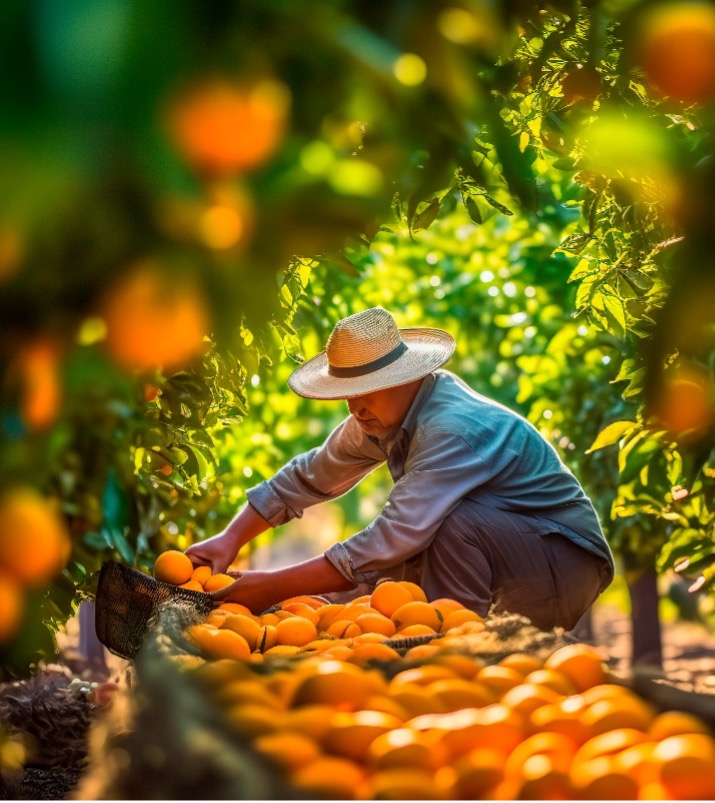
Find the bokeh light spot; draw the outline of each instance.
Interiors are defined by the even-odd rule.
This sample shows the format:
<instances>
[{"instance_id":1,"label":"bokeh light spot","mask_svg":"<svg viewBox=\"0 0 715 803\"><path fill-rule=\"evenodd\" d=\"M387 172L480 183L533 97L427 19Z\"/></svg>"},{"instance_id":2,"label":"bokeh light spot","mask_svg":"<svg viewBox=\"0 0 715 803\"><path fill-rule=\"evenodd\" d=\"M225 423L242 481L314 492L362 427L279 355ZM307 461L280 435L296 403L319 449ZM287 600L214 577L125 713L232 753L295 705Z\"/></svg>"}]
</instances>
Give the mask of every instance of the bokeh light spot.
<instances>
[{"instance_id":1,"label":"bokeh light spot","mask_svg":"<svg viewBox=\"0 0 715 803\"><path fill-rule=\"evenodd\" d=\"M375 195L382 188L384 179L381 170L367 161L356 159L342 159L335 164L330 173L330 185L338 192L343 195L370 196Z\"/></svg>"},{"instance_id":2,"label":"bokeh light spot","mask_svg":"<svg viewBox=\"0 0 715 803\"><path fill-rule=\"evenodd\" d=\"M203 242L211 248L219 250L229 248L236 245L241 239L245 229L244 222L237 210L227 205L217 205L208 209L203 213L200 223L200 235Z\"/></svg>"},{"instance_id":3,"label":"bokeh light spot","mask_svg":"<svg viewBox=\"0 0 715 803\"><path fill-rule=\"evenodd\" d=\"M416 54L410 53L405 53L396 59L393 65L393 73L398 81L404 85L409 86L416 86L422 83L425 79L427 75L427 66L423 59Z\"/></svg>"}]
</instances>

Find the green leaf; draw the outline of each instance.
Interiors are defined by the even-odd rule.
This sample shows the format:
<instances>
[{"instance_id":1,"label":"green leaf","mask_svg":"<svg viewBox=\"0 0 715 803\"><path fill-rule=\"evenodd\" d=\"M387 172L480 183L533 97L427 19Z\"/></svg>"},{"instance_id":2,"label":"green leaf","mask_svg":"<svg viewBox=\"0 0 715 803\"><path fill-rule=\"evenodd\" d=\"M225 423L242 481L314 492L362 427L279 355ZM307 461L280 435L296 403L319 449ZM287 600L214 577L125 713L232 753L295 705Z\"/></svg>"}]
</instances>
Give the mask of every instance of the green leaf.
<instances>
[{"instance_id":1,"label":"green leaf","mask_svg":"<svg viewBox=\"0 0 715 803\"><path fill-rule=\"evenodd\" d=\"M585 453L588 454L605 447L617 443L626 434L633 429L635 423L631 421L618 421L610 424L602 430L599 433L592 445Z\"/></svg>"},{"instance_id":2,"label":"green leaf","mask_svg":"<svg viewBox=\"0 0 715 803\"><path fill-rule=\"evenodd\" d=\"M434 198L426 207L415 216L411 229L415 231L428 228L438 216L440 211L440 201L438 198Z\"/></svg>"}]
</instances>

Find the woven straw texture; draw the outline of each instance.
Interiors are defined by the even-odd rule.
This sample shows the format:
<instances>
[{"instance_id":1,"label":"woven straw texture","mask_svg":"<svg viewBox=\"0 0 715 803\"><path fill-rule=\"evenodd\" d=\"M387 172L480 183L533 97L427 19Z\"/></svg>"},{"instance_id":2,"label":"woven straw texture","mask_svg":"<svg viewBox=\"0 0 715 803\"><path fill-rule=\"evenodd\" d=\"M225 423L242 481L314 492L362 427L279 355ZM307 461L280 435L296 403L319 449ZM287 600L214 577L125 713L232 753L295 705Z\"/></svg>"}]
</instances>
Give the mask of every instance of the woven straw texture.
<instances>
[{"instance_id":1,"label":"woven straw texture","mask_svg":"<svg viewBox=\"0 0 715 803\"><path fill-rule=\"evenodd\" d=\"M398 329L390 313L379 307L354 314L338 322L331 333L325 350L295 370L287 382L298 395L322 400L345 399L408 383L423 377L440 367L451 357L456 345L452 336L443 330L432 328L418 328ZM403 341L407 345L407 350L392 363L361 376L345 377L331 376L330 366L341 369L359 367L380 359L394 350Z\"/></svg>"},{"instance_id":2,"label":"woven straw texture","mask_svg":"<svg viewBox=\"0 0 715 803\"><path fill-rule=\"evenodd\" d=\"M150 621L160 605L174 601L190 606L199 612L206 614L214 607L210 595L177 587L157 580L129 567L113 562L106 562L101 569L96 596L96 631L99 639L112 653L126 659L134 659L142 644Z\"/></svg>"}]
</instances>

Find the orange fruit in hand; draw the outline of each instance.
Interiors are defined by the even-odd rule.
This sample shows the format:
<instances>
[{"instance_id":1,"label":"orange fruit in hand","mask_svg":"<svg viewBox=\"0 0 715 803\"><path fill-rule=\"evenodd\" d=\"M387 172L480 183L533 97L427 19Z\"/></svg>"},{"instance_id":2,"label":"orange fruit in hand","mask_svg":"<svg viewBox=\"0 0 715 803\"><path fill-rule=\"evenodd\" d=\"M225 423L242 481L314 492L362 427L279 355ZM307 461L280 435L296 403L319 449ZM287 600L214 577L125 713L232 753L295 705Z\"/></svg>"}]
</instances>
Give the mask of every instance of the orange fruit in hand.
<instances>
[{"instance_id":1,"label":"orange fruit in hand","mask_svg":"<svg viewBox=\"0 0 715 803\"><path fill-rule=\"evenodd\" d=\"M52 504L33 489L23 487L7 490L0 500L0 567L5 569L23 584L36 585L46 585L65 565L71 552L71 544L64 521Z\"/></svg>"},{"instance_id":2,"label":"orange fruit in hand","mask_svg":"<svg viewBox=\"0 0 715 803\"><path fill-rule=\"evenodd\" d=\"M576 643L560 648L550 655L544 663L544 668L554 670L561 673L567 677L577 691L584 691L594 686L606 683L607 677L602 656L594 648L582 643Z\"/></svg>"},{"instance_id":3,"label":"orange fruit in hand","mask_svg":"<svg viewBox=\"0 0 715 803\"><path fill-rule=\"evenodd\" d=\"M204 590L207 592L215 592L230 585L237 579L222 573L211 575L204 585Z\"/></svg>"},{"instance_id":4,"label":"orange fruit in hand","mask_svg":"<svg viewBox=\"0 0 715 803\"><path fill-rule=\"evenodd\" d=\"M190 559L182 552L178 550L169 550L162 553L158 556L154 565L154 576L158 580L176 585L181 585L188 582L192 577L194 569Z\"/></svg>"}]
</instances>

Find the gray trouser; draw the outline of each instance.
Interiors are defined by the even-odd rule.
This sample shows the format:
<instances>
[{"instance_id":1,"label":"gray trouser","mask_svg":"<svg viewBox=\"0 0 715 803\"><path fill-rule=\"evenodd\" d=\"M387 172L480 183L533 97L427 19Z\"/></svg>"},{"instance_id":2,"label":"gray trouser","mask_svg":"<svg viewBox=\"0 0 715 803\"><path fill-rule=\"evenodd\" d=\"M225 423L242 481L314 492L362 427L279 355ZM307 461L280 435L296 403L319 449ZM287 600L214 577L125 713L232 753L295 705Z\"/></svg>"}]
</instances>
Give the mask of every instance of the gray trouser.
<instances>
[{"instance_id":1,"label":"gray trouser","mask_svg":"<svg viewBox=\"0 0 715 803\"><path fill-rule=\"evenodd\" d=\"M487 507L465 498L444 520L428 549L387 575L418 581L430 600L449 596L481 615L486 615L492 604L499 610L523 614L537 627L547 629L557 626L570 630L599 595L611 571L607 561L579 546L561 533L549 532L543 521Z\"/></svg>"}]
</instances>

